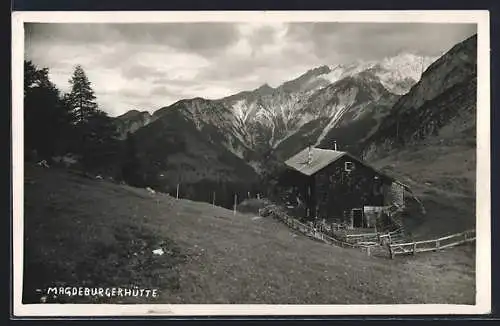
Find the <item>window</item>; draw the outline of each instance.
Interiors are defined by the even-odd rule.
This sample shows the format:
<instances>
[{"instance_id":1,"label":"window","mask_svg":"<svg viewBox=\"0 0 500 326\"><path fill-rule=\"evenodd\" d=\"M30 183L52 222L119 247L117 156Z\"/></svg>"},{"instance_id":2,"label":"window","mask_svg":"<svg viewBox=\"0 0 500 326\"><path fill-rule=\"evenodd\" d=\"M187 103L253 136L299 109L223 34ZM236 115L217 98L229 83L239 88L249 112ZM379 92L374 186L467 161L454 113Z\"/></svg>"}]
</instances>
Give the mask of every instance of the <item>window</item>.
<instances>
[{"instance_id":1,"label":"window","mask_svg":"<svg viewBox=\"0 0 500 326\"><path fill-rule=\"evenodd\" d=\"M345 162L345 171L352 171L354 168L354 163L352 162Z\"/></svg>"}]
</instances>

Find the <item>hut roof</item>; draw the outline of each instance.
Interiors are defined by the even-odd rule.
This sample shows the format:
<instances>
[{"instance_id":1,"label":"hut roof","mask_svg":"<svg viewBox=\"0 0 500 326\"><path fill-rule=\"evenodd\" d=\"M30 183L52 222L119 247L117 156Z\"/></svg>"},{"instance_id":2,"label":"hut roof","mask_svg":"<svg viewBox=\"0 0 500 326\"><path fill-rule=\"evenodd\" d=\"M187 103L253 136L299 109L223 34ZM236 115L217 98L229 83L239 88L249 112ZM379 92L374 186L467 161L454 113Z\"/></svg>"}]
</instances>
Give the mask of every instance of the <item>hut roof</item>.
<instances>
[{"instance_id":1,"label":"hut roof","mask_svg":"<svg viewBox=\"0 0 500 326\"><path fill-rule=\"evenodd\" d=\"M322 149L313 147L309 148L306 148L301 151L285 161L285 165L305 175L310 176L327 166L331 163L337 160L341 157L347 154L346 152ZM311 156L311 162L309 162L309 149Z\"/></svg>"},{"instance_id":2,"label":"hut roof","mask_svg":"<svg viewBox=\"0 0 500 326\"><path fill-rule=\"evenodd\" d=\"M312 146L310 149L307 147L284 162L285 165L305 175L310 176L314 174L344 156L348 156L359 163L364 165L391 180L399 184L408 190L410 190L408 186L397 180L393 177L375 168L369 164L359 159L347 152L316 148ZM309 158L309 149L310 151L311 162L308 162Z\"/></svg>"}]
</instances>

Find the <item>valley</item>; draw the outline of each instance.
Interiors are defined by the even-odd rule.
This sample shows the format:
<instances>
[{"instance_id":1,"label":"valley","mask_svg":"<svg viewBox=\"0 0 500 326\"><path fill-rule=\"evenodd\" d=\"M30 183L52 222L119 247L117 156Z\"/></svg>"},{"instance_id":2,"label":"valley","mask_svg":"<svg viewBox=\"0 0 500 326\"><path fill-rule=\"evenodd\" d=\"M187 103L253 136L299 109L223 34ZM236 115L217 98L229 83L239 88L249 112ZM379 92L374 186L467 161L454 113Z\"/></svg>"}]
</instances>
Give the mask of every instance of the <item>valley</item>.
<instances>
[{"instance_id":1,"label":"valley","mask_svg":"<svg viewBox=\"0 0 500 326\"><path fill-rule=\"evenodd\" d=\"M275 88L266 84L252 91L247 91L216 100L197 98L182 100L151 114L127 114L136 117L129 130L136 141L146 183L157 190L172 194L179 183L186 197L211 203L215 192L226 208L233 207L235 192L241 200L249 193L254 196L258 193L267 194L274 183L270 183L283 169L283 161L309 145L327 149L337 148L352 153L408 183L429 207L427 216L415 216L409 223L418 235L434 231L446 232L446 228L425 228L424 219L449 220L456 216L461 221L454 224L458 228L474 226L476 71L476 35L454 46L440 58L433 58L404 54L378 62L356 62L350 65L324 66L309 70L304 74ZM457 171L447 170L450 166L453 161ZM127 115L116 118L121 121L129 119ZM451 202L467 203L462 206Z\"/></svg>"}]
</instances>

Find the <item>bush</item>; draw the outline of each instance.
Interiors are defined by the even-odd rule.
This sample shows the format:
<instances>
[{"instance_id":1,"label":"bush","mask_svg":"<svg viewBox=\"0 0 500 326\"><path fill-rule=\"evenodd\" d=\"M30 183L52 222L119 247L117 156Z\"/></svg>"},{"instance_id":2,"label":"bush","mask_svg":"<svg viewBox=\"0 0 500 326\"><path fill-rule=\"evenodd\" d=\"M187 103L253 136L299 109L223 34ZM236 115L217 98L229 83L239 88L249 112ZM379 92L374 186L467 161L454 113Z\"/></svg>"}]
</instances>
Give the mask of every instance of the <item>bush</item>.
<instances>
[{"instance_id":1,"label":"bush","mask_svg":"<svg viewBox=\"0 0 500 326\"><path fill-rule=\"evenodd\" d=\"M254 198L250 198L245 200L238 205L237 208L238 211L244 213L252 213L256 214L260 211L259 210L271 204L271 202L265 198L261 199Z\"/></svg>"}]
</instances>

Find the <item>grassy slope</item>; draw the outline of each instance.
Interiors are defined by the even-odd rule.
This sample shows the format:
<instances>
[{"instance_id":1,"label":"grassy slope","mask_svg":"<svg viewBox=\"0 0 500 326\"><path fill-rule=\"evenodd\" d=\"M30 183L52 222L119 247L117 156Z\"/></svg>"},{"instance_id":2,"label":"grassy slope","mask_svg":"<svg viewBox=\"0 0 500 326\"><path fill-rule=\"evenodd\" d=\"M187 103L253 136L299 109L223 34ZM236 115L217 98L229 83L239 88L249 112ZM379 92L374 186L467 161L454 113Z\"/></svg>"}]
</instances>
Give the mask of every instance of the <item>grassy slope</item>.
<instances>
[{"instance_id":1,"label":"grassy slope","mask_svg":"<svg viewBox=\"0 0 500 326\"><path fill-rule=\"evenodd\" d=\"M475 107L467 101L461 103L469 108L452 119L433 136L428 136L425 140L399 148L394 149L376 161L374 165L389 172L410 186L423 203L427 211L425 215L413 212L406 223L417 238L430 238L434 236L458 232L475 227L476 149L476 136Z\"/></svg>"},{"instance_id":2,"label":"grassy slope","mask_svg":"<svg viewBox=\"0 0 500 326\"><path fill-rule=\"evenodd\" d=\"M417 239L429 239L474 228L476 219L475 210L475 183L476 179L475 158L475 148L457 144L456 145L428 146L413 146L407 149L391 153L374 163L374 165L388 172L407 184L422 202L426 210L425 216L417 211L413 211L404 222L407 228Z\"/></svg>"},{"instance_id":3,"label":"grassy slope","mask_svg":"<svg viewBox=\"0 0 500 326\"><path fill-rule=\"evenodd\" d=\"M159 288L161 295L157 302L170 303L298 303L307 304L420 303L461 303L472 304L474 300L474 246L457 247L444 253L433 253L392 260L368 256L356 250L333 247L292 233L283 225L276 221L264 218L253 220L253 215L232 212L225 209L187 200L177 200L162 194L151 195L144 190L99 180L92 180L54 169L35 168L27 166L25 172L25 302L37 301L34 289L53 285L136 286ZM154 257L150 251L162 245L167 254ZM128 298L128 302L146 302L146 299Z\"/></svg>"}]
</instances>

